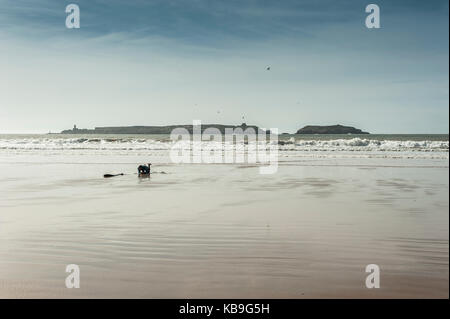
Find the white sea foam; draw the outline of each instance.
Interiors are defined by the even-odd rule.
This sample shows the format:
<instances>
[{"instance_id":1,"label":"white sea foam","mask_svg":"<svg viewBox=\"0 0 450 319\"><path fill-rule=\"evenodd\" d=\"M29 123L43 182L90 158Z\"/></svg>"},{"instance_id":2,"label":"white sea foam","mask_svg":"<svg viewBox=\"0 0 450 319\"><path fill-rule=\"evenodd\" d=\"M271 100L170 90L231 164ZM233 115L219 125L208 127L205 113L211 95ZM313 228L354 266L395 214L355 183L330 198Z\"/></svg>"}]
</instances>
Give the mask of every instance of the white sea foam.
<instances>
[{"instance_id":1,"label":"white sea foam","mask_svg":"<svg viewBox=\"0 0 450 319\"><path fill-rule=\"evenodd\" d=\"M166 138L165 140L138 138L30 138L14 139L0 138L0 149L95 149L170 149L174 143ZM290 138L289 140L279 140L280 150L367 150L380 151L387 150L394 151L409 150L414 149L418 151L449 151L449 141L437 141L425 140L421 141L407 140L381 140L356 138L348 139L316 140L306 140ZM214 142L201 142L207 147Z\"/></svg>"},{"instance_id":2,"label":"white sea foam","mask_svg":"<svg viewBox=\"0 0 450 319\"><path fill-rule=\"evenodd\" d=\"M320 151L324 150L331 151L408 151L414 150L421 151L449 151L449 141L430 141L426 140L422 141L404 140L374 140L368 139L354 138L352 139L318 140L298 140L294 141L290 140L281 147L281 150L286 149L315 151L314 150Z\"/></svg>"},{"instance_id":3,"label":"white sea foam","mask_svg":"<svg viewBox=\"0 0 450 319\"><path fill-rule=\"evenodd\" d=\"M288 139L278 141L279 155L282 159L307 156L317 158L333 158L350 157L359 158L363 157L404 158L423 158L448 159L449 153L449 140L401 140L354 138L347 139L343 138L326 140L320 139L300 139L292 137ZM0 153L7 154L30 152L45 153L50 151L68 155L72 152L79 154L91 154L100 152L104 154L126 155L140 153L160 155L168 154L175 142L170 140L167 136L155 137L100 137L95 136L89 137L64 137L34 136L32 137L0 137ZM247 151L248 145L224 143L211 141L203 141L200 146L204 150L220 149L225 150L234 150L238 153ZM182 142L181 149L191 149L191 142Z\"/></svg>"}]
</instances>

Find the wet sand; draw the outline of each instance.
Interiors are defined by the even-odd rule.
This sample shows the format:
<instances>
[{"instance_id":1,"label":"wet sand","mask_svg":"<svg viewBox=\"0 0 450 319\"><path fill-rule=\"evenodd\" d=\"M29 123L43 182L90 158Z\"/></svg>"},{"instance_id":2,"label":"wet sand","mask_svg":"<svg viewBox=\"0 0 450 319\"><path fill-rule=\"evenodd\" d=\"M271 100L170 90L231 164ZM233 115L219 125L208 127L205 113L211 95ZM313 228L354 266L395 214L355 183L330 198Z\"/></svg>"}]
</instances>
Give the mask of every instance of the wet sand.
<instances>
[{"instance_id":1,"label":"wet sand","mask_svg":"<svg viewBox=\"0 0 450 319\"><path fill-rule=\"evenodd\" d=\"M149 179L139 179L135 173L136 164L96 164L92 162L58 160L45 162L33 161L14 163L4 158L0 164L0 298L317 298L448 298L449 272L448 219L448 161L438 161L427 165L392 163L381 160L325 162L311 161L281 163L277 175L259 175L257 167L242 165L155 165L155 171L164 171L168 174L155 174ZM365 288L365 266L377 263L381 269L381 289ZM81 289L65 289L66 264L78 264L81 271ZM107 172L122 172L130 174L104 180L101 175Z\"/></svg>"}]
</instances>

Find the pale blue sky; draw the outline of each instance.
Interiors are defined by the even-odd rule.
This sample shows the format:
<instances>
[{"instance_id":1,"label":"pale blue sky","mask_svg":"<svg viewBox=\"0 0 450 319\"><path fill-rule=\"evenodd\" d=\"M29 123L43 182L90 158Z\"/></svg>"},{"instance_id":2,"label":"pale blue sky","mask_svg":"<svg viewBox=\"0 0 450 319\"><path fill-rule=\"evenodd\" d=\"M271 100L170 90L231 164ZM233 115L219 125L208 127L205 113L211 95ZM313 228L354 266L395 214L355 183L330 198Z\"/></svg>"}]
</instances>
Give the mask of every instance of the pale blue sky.
<instances>
[{"instance_id":1,"label":"pale blue sky","mask_svg":"<svg viewBox=\"0 0 450 319\"><path fill-rule=\"evenodd\" d=\"M292 132L307 124L341 124L352 125L374 133L448 133L449 96L448 91L448 1L376 1L381 10L381 29L367 29L364 24L366 16L365 7L370 1L309 1L280 0L266 1L160 0L146 1L90 0L76 1L40 0L0 0L0 133L56 132L74 126L89 128L96 126L187 124L198 118L205 123L239 124L243 115L247 123ZM65 6L70 3L79 4L81 11L81 29L65 29Z\"/></svg>"}]
</instances>

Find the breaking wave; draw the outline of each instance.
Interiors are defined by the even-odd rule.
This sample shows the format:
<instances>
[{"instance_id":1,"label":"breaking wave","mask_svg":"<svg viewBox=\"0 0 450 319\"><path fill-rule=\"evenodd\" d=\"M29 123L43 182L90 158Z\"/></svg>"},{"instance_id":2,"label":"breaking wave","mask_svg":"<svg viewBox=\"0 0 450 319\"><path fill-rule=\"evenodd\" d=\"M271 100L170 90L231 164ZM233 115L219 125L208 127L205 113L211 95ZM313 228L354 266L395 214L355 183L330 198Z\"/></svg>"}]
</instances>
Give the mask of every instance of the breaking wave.
<instances>
[{"instance_id":1,"label":"breaking wave","mask_svg":"<svg viewBox=\"0 0 450 319\"><path fill-rule=\"evenodd\" d=\"M328 151L403 151L401 150L409 151L413 150L422 151L449 151L449 141L430 141L426 140L422 141L418 141L406 140L402 141L398 140L377 140L356 138L350 139L320 140L296 140L292 138L287 141L279 141L281 151L284 150L291 149L289 150Z\"/></svg>"},{"instance_id":2,"label":"breaking wave","mask_svg":"<svg viewBox=\"0 0 450 319\"><path fill-rule=\"evenodd\" d=\"M73 150L139 150L170 150L175 143L167 139L123 138L32 138L10 139L0 138L0 150L64 150L68 149ZM292 138L288 140L278 140L279 151L307 151L311 152L318 151L364 151L368 152L387 151L391 151L400 152L404 151L433 152L448 152L449 148L449 141L436 141L426 140L422 141L404 140L382 140L355 138L349 139L315 140L298 140ZM204 141L201 146L207 148L216 142ZM187 141L185 147L190 147Z\"/></svg>"}]
</instances>

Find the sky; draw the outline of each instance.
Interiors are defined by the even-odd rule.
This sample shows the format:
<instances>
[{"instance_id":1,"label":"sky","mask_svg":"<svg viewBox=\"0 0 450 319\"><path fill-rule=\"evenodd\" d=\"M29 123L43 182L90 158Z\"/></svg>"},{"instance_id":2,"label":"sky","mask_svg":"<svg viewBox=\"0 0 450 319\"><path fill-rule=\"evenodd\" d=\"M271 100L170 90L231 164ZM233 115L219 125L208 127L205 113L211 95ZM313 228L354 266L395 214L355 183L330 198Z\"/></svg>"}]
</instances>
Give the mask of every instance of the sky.
<instances>
[{"instance_id":1,"label":"sky","mask_svg":"<svg viewBox=\"0 0 450 319\"><path fill-rule=\"evenodd\" d=\"M105 126L191 124L194 119L206 123L237 124L244 122L266 128L278 128L279 132L293 132L306 125L351 125L373 133L449 134L449 0L420 1L335 0L185 0L87 0L73 1L51 0L0 0L0 133L38 133L57 132L77 125L80 129ZM381 29L367 29L365 6L375 2L380 8ZM65 7L72 2L80 7L80 29L67 29Z\"/></svg>"}]
</instances>

